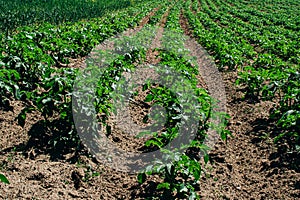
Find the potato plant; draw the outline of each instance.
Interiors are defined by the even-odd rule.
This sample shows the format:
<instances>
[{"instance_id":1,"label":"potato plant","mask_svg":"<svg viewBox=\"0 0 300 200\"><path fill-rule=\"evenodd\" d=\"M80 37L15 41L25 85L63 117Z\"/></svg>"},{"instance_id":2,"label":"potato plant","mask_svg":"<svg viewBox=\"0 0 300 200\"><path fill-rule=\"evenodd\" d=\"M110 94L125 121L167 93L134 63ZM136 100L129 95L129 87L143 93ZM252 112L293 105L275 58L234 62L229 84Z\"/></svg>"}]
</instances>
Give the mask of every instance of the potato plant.
<instances>
[{"instance_id":1,"label":"potato plant","mask_svg":"<svg viewBox=\"0 0 300 200\"><path fill-rule=\"evenodd\" d=\"M75 128L72 112L72 97L77 95L74 91L74 82L80 70L70 67L75 60L88 56L95 47L107 39L130 28L136 27L143 18L148 15L154 8L158 8L145 27L158 24L164 14L168 12L165 28L169 30L163 33L161 44L166 49L154 49L158 54L161 66L165 66L159 73L163 74L168 70L173 70L184 78L181 83L191 85L190 89L196 98L197 106L180 102L177 94L169 88L161 84L144 83L143 90L149 91L143 102L163 107L166 111L166 121L162 132L146 132L139 135L149 134L151 138L145 142L145 147L151 149L160 149L168 163L158 161L148 167L137 177L140 184L144 183L154 174L159 175L164 182L157 183L157 192L153 198L170 199L199 199L199 183L202 170L199 160L199 155L203 155L204 163L208 163L207 147L203 143L209 128L215 129L222 139L226 140L231 133L226 129L227 113L212 113L215 101L205 89L197 87L198 70L192 57L187 57L188 51L184 46L184 32L180 24L180 20L186 19L193 38L204 47L222 72L236 71L238 75L236 83L238 87L243 87L244 99L254 102L267 100L277 102L277 106L270 111L270 120L274 122L278 130L274 139L275 143L287 139L292 145L295 151L299 152L300 140L300 86L299 63L300 59L299 24L299 3L292 0L266 2L257 0L242 1L238 0L201 0L197 1L187 0L170 1L99 1L41 0L25 1L17 0L12 2L0 1L0 44L0 109L11 109L10 101L20 100L26 106L18 115L16 119L20 125L24 127L28 112L37 111L43 116L42 124L53 132L53 137L49 143L55 147L70 147L79 148L80 140ZM129 37L117 44L120 55L111 62L100 78L86 81L96 85L94 108L99 115L98 122L104 124L109 132L107 119L115 107L110 101L117 97L110 94L116 90L115 85L123 81L121 73L134 71L136 64L145 61L149 47L157 32L150 27L147 31L139 33L133 40ZM195 119L198 123L195 136L188 145L181 147L186 150L181 154L166 150L166 145L180 136L180 128L191 113L198 113ZM221 117L225 122L220 126L210 123L210 119ZM56 131L55 119L65 126L65 129ZM0 173L0 182L9 183L8 179ZM85 176L86 181L99 173ZM172 81L171 77L165 76L165 82ZM187 98L192 95L183 93L182 97ZM88 111L89 107L82 107L82 112ZM179 90L181 85L175 85Z\"/></svg>"}]
</instances>

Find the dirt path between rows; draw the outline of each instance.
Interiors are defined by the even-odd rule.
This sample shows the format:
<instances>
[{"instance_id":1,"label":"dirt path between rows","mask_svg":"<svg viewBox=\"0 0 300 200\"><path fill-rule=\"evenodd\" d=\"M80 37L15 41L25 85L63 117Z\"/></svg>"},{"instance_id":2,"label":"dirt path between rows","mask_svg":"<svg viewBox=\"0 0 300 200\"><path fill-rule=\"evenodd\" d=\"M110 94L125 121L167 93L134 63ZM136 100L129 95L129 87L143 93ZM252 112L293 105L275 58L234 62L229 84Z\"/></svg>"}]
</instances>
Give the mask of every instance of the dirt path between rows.
<instances>
[{"instance_id":1,"label":"dirt path between rows","mask_svg":"<svg viewBox=\"0 0 300 200\"><path fill-rule=\"evenodd\" d=\"M0 143L0 171L4 173L8 178L11 184L0 183L0 193L1 199L101 199L131 199L132 187L137 183L136 175L128 175L127 173L119 172L100 163L90 157L86 151L79 152L49 152L52 147L47 144L47 141L52 134L51 130L45 129L40 121L43 119L38 112L30 113L27 117L25 125L23 128L17 124L15 119L24 106L21 101L11 101L12 109L0 109L0 130L1 134ZM156 8L145 17L141 21L138 26L133 29L127 30L125 34L130 35L136 33L144 27L159 8ZM82 68L86 58L80 58L70 63L69 67ZM52 153L60 154L59 158L53 157Z\"/></svg>"},{"instance_id":2,"label":"dirt path between rows","mask_svg":"<svg viewBox=\"0 0 300 200\"><path fill-rule=\"evenodd\" d=\"M268 121L270 109L274 107L275 103L267 101L252 102L242 100L243 93L239 91L235 83L238 76L237 72L223 72L222 75L225 85L227 101L227 112L231 117L228 128L234 136L225 143L220 141L210 153L211 160L213 164L206 167L206 174L202 177L200 194L203 199L296 199L300 197L300 180L299 163L299 159L292 158L284 149L288 148L287 144L275 145L266 134L271 131L274 125ZM189 28L187 19L181 14L180 20L181 26L185 33L193 38L192 32ZM290 156L292 160L283 159Z\"/></svg>"},{"instance_id":3,"label":"dirt path between rows","mask_svg":"<svg viewBox=\"0 0 300 200\"><path fill-rule=\"evenodd\" d=\"M63 154L59 157L53 157L52 152L47 149L53 148L47 144L51 130L46 129L41 122L42 118L38 112L29 113L24 129L16 124L15 118L24 106L21 102L13 101L12 105L13 109L0 109L0 130L1 134L0 143L0 169L9 179L12 184L6 185L0 182L0 195L2 199L130 199L144 199L153 188L154 182L160 180L158 176L153 176L147 183L141 186L137 184L136 175L130 175L124 172L119 172L100 163L89 156L87 152L83 150L77 154L73 151L65 152L55 152ZM274 145L267 134L272 128L272 124L268 121L269 111L275 104L271 102L254 102L241 100L242 94L234 84L237 77L237 72L225 72L221 74L224 81L226 94L227 110L231 117L229 127L234 137L229 139L226 143L221 141L216 144L214 150L210 152L211 162L205 169L200 185L199 195L204 199L300 199L300 171L293 166L299 164L298 160L293 161L294 157L290 156L286 153L288 148L287 144ZM142 20L138 27L126 31L129 35L137 32L148 23L149 19L160 8L157 8ZM160 28L152 47L158 47L167 16L166 12L159 24ZM181 14L180 23L186 35L193 37L186 19ZM147 63L156 63L160 61L156 59L157 52L148 50ZM81 68L86 58L82 58L74 62L68 67L76 67ZM133 111L138 121L139 115L145 114L145 108L141 107ZM206 87L203 78L199 76L200 87ZM119 133L119 142L128 139Z\"/></svg>"}]
</instances>

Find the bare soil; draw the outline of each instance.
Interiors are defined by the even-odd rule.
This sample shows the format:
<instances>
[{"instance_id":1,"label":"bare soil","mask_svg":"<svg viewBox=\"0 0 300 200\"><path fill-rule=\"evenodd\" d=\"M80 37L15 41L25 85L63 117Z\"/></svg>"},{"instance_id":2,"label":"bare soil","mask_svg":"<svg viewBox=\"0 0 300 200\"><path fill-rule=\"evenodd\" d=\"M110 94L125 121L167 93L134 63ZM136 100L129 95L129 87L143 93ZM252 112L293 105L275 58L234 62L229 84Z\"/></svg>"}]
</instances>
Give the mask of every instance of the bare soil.
<instances>
[{"instance_id":1,"label":"bare soil","mask_svg":"<svg viewBox=\"0 0 300 200\"><path fill-rule=\"evenodd\" d=\"M19 126L15 119L24 106L20 101L11 100L11 108L0 107L0 172L9 178L10 184L0 183L0 199L145 199L145 193L149 195L155 191L154 182L160 180L158 176L153 176L147 185L139 185L135 175L117 171L106 166L92 157L83 148L79 151L60 149L56 149L49 145L48 141L53 134L54 130L49 130L43 126L41 114L37 112L29 113L24 127ZM299 155L288 154L289 146L285 143L274 144L270 137L275 125L268 120L269 110L276 105L272 102L262 101L242 100L243 92L234 85L238 72L222 72L227 98L227 111L231 117L228 129L234 134L226 142L220 141L215 145L215 149L210 152L210 163L205 167L200 184L199 193L203 199L300 199L300 184ZM145 106L137 106L131 110L135 116L134 120L139 121L139 117L146 114ZM188 25L185 19L181 17L181 24L186 34L191 36ZM154 55L148 54L148 62L155 62L155 53L151 51ZM77 67L85 61L83 57L78 63L74 62L71 67ZM149 16L142 20L142 26L147 23ZM164 26L166 14L159 26ZM199 81L204 88L203 80L199 76ZM119 141L129 139L120 137ZM64 124L60 124L60 128L65 128Z\"/></svg>"}]
</instances>

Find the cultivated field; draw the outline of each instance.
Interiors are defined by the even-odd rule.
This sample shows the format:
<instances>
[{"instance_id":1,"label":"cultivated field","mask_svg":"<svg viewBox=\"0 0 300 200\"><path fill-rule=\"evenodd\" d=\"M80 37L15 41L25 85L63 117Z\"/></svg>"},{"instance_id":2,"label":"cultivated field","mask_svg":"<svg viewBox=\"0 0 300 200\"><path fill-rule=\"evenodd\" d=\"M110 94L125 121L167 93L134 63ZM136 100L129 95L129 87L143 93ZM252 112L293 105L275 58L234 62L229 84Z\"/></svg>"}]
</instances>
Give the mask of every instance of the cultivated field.
<instances>
[{"instance_id":1,"label":"cultivated field","mask_svg":"<svg viewBox=\"0 0 300 200\"><path fill-rule=\"evenodd\" d=\"M0 1L0 198L5 199L253 199L300 199L300 17L300 2L296 0L275 0L271 1L249 0L187 0L141 1L62 0ZM132 89L129 81L145 81ZM127 163L127 159L133 154L139 156ZM118 102L126 102L126 112L119 108L125 105ZM150 152L159 152L149 159ZM95 143L102 138L106 143ZM217 137L211 138L213 132ZM114 148L122 150L114 152Z\"/></svg>"}]
</instances>

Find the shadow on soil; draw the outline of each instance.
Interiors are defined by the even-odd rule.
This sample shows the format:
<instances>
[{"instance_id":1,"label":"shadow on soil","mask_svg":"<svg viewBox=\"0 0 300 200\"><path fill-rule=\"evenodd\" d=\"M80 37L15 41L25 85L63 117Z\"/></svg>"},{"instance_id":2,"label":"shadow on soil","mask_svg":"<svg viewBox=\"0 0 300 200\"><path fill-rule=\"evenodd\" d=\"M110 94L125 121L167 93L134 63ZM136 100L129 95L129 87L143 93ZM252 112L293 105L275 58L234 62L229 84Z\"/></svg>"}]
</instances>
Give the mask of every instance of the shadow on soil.
<instances>
[{"instance_id":1,"label":"shadow on soil","mask_svg":"<svg viewBox=\"0 0 300 200\"><path fill-rule=\"evenodd\" d=\"M131 187L131 191L132 190L130 199L134 200L135 199L139 198L140 199L150 199L169 200L182 199L186 199L186 196L180 195L174 195L171 190L156 189L159 183L160 182L155 182L150 180L148 181L147 181L141 185L135 185ZM200 190L200 188L195 188L198 190Z\"/></svg>"},{"instance_id":2,"label":"shadow on soil","mask_svg":"<svg viewBox=\"0 0 300 200\"><path fill-rule=\"evenodd\" d=\"M131 194L131 198L129 199L135 199L139 197L139 198L146 199L152 197L154 196L152 195L158 196L157 191L156 193L157 189L156 190L157 186L159 184L153 181L148 181L146 185L145 183L145 186L139 185L135 185L131 187L132 192Z\"/></svg>"},{"instance_id":3,"label":"shadow on soil","mask_svg":"<svg viewBox=\"0 0 300 200\"><path fill-rule=\"evenodd\" d=\"M295 149L295 145L297 145L296 140L287 137L281 139L276 143L272 143L276 149L276 151L270 154L269 158L270 164L267 166L263 166L262 170L275 169L272 173L276 174L276 168L281 169L285 168L291 170L295 170L298 174L300 171L300 152ZM259 149L262 145L267 139L272 139L279 135L283 131L276 128L275 123L270 120L264 119L256 119L253 124L253 128L250 132L250 134L254 134L257 136L252 139L252 143L256 145Z\"/></svg>"},{"instance_id":4,"label":"shadow on soil","mask_svg":"<svg viewBox=\"0 0 300 200\"><path fill-rule=\"evenodd\" d=\"M9 152L13 150L19 151L23 153L25 157L30 157L28 158L33 159L37 156L42 154L46 155L50 155L50 160L53 161L62 160L66 159L66 154L72 154L73 156L66 161L72 162L76 162L79 152L82 154L88 154L80 142L79 137L77 133L71 132L72 126L68 122L61 120L54 120L51 122L46 123L43 119L34 124L28 132L29 140L25 143L20 144L14 147L12 147L2 150L2 153Z\"/></svg>"}]
</instances>

